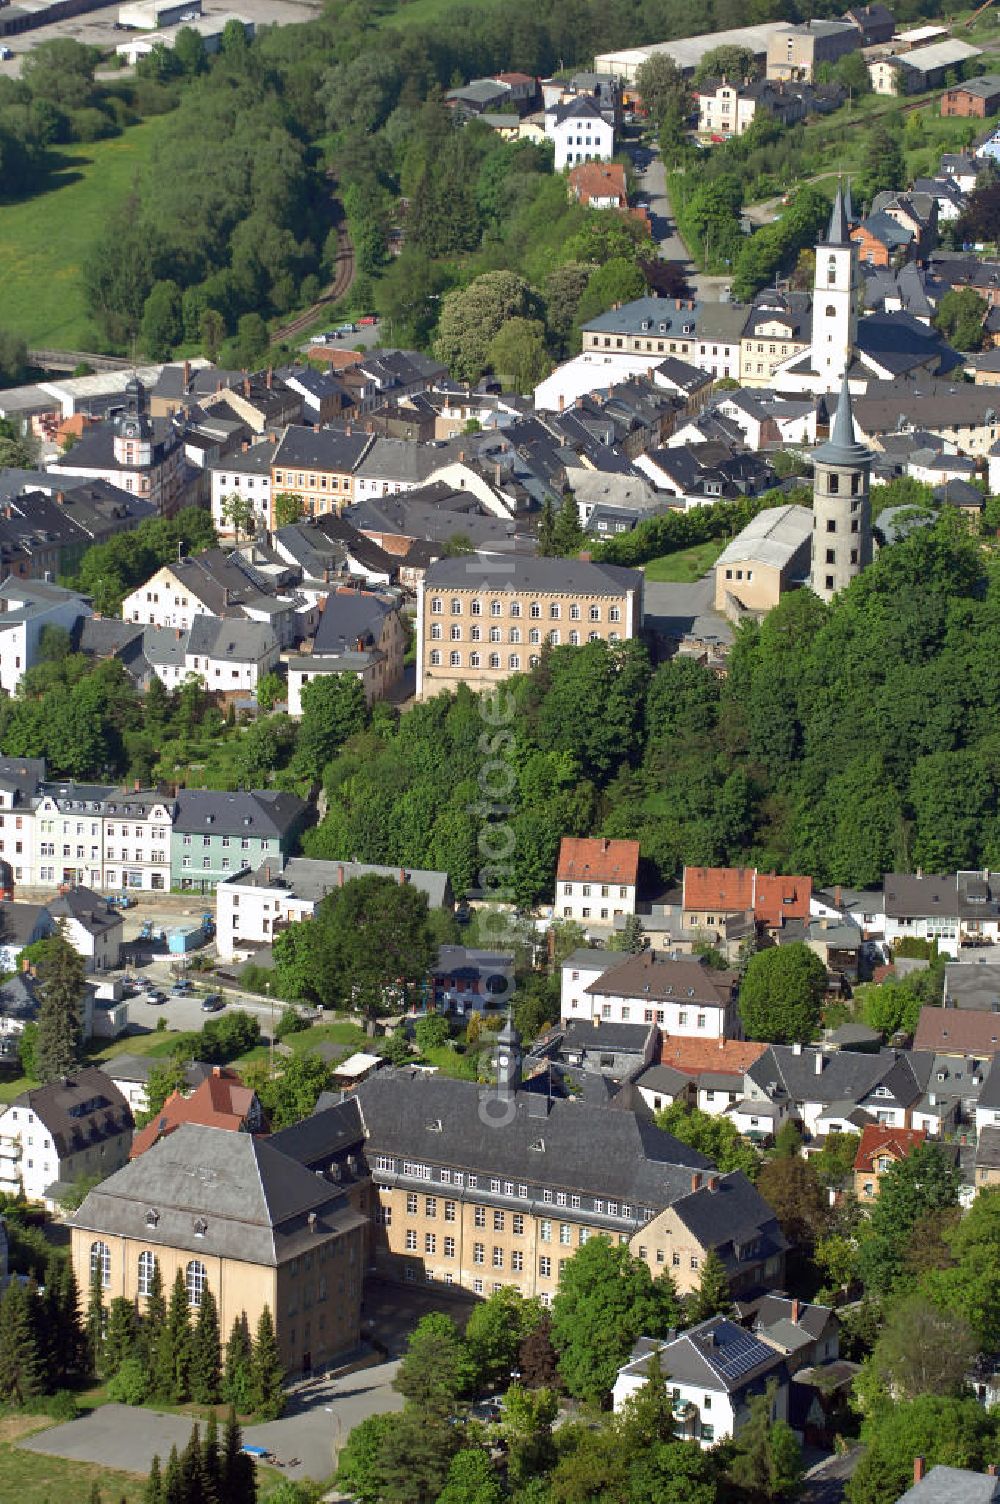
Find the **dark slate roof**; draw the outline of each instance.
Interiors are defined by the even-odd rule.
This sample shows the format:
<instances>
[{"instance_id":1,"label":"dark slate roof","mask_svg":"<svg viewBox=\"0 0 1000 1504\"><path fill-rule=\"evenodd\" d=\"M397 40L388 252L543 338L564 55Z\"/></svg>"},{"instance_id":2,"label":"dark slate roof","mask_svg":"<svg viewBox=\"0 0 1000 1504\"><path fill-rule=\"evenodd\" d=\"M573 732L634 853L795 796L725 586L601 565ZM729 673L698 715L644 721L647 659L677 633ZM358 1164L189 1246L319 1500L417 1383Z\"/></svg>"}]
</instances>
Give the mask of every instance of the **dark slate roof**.
<instances>
[{"instance_id":1,"label":"dark slate roof","mask_svg":"<svg viewBox=\"0 0 1000 1504\"><path fill-rule=\"evenodd\" d=\"M451 585L474 586L484 591L524 594L534 590L567 594L622 595L627 591L641 589L643 575L639 571L617 566L564 558L519 558L516 565L477 567L471 575L467 558L458 557L437 560L427 571L426 589L447 587Z\"/></svg>"},{"instance_id":2,"label":"dark slate roof","mask_svg":"<svg viewBox=\"0 0 1000 1504\"><path fill-rule=\"evenodd\" d=\"M560 124L569 119L596 119L603 120L603 115L600 109L591 98L585 95L579 95L564 103L557 105L551 113L556 124Z\"/></svg>"},{"instance_id":3,"label":"dark slate roof","mask_svg":"<svg viewBox=\"0 0 1000 1504\"><path fill-rule=\"evenodd\" d=\"M629 1112L612 1113L584 1102L552 1102L546 1115L534 1115L527 1092L515 1094L513 1119L499 1132L480 1114L481 1090L476 1083L417 1073L383 1070L362 1083L356 1091L368 1136L368 1154L382 1153L516 1179L662 1209L690 1188L691 1170L708 1168L705 1157Z\"/></svg>"},{"instance_id":4,"label":"dark slate roof","mask_svg":"<svg viewBox=\"0 0 1000 1504\"><path fill-rule=\"evenodd\" d=\"M38 904L0 901L0 946L26 945L30 943L40 922L44 925L43 916L46 912L45 905Z\"/></svg>"},{"instance_id":5,"label":"dark slate roof","mask_svg":"<svg viewBox=\"0 0 1000 1504\"><path fill-rule=\"evenodd\" d=\"M352 474L373 442L372 435L329 428L316 430L303 426L289 426L284 432L273 458L274 471L289 466Z\"/></svg>"},{"instance_id":6,"label":"dark slate roof","mask_svg":"<svg viewBox=\"0 0 1000 1504\"><path fill-rule=\"evenodd\" d=\"M9 1019L18 1019L26 1022L37 1018L40 1005L36 984L31 974L19 972L0 985L0 1015Z\"/></svg>"},{"instance_id":7,"label":"dark slate roof","mask_svg":"<svg viewBox=\"0 0 1000 1504\"><path fill-rule=\"evenodd\" d=\"M45 777L45 758L32 758L0 757L0 787L12 790L15 794L15 804L31 796Z\"/></svg>"},{"instance_id":8,"label":"dark slate roof","mask_svg":"<svg viewBox=\"0 0 1000 1504\"><path fill-rule=\"evenodd\" d=\"M654 1354L659 1349L661 1369L668 1381L728 1394L742 1393L752 1386L763 1387L760 1381L784 1369L784 1355L749 1333L741 1326L724 1316L714 1316L663 1344L642 1340L627 1367L627 1372L645 1375L650 1372Z\"/></svg>"},{"instance_id":9,"label":"dark slate roof","mask_svg":"<svg viewBox=\"0 0 1000 1504\"><path fill-rule=\"evenodd\" d=\"M270 790L223 792L208 790L182 789L177 795L177 812L173 829L183 832L233 834L283 838L301 820L309 806L296 795Z\"/></svg>"},{"instance_id":10,"label":"dark slate roof","mask_svg":"<svg viewBox=\"0 0 1000 1504\"><path fill-rule=\"evenodd\" d=\"M790 1322L795 1303L792 1298L771 1293L764 1296L756 1306L754 1328L766 1330L779 1322ZM831 1321L837 1319L832 1309L824 1305L800 1301L797 1325L814 1340L822 1336Z\"/></svg>"},{"instance_id":11,"label":"dark slate roof","mask_svg":"<svg viewBox=\"0 0 1000 1504\"><path fill-rule=\"evenodd\" d=\"M802 1047L799 1054L796 1046L773 1045L748 1068L747 1076L771 1097L770 1083L775 1082L792 1102L846 1103L857 1104L879 1084L910 1090L910 1100L919 1093L911 1068L902 1052L884 1049L875 1054L840 1050L827 1053L810 1046ZM823 1069L817 1073L816 1062L818 1055L823 1058Z\"/></svg>"},{"instance_id":12,"label":"dark slate roof","mask_svg":"<svg viewBox=\"0 0 1000 1504\"><path fill-rule=\"evenodd\" d=\"M121 912L109 909L106 899L87 888L78 886L61 893L47 904L48 910L56 921L62 918L72 918L82 925L91 935L97 936L124 926Z\"/></svg>"},{"instance_id":13,"label":"dark slate roof","mask_svg":"<svg viewBox=\"0 0 1000 1504\"><path fill-rule=\"evenodd\" d=\"M331 1160L353 1148L364 1145L364 1128L358 1103L352 1097L334 1105L318 1109L310 1116L291 1126L274 1133L269 1140L271 1146L308 1169L326 1168Z\"/></svg>"},{"instance_id":14,"label":"dark slate roof","mask_svg":"<svg viewBox=\"0 0 1000 1504\"><path fill-rule=\"evenodd\" d=\"M318 1233L360 1226L364 1219L352 1211L342 1190L281 1152L268 1140L220 1128L185 1123L90 1192L72 1220L77 1227L140 1239L147 1246L172 1247L264 1265L276 1265L316 1242L307 1222L310 1211L316 1215ZM205 1226L200 1236L195 1230L196 1221Z\"/></svg>"},{"instance_id":15,"label":"dark slate roof","mask_svg":"<svg viewBox=\"0 0 1000 1504\"><path fill-rule=\"evenodd\" d=\"M142 625L109 618L85 617L78 625L77 650L81 653L100 658L115 656L144 634Z\"/></svg>"},{"instance_id":16,"label":"dark slate roof","mask_svg":"<svg viewBox=\"0 0 1000 1504\"><path fill-rule=\"evenodd\" d=\"M755 1259L766 1259L784 1251L789 1247L772 1209L742 1171L716 1177L715 1189L707 1189L704 1185L696 1191L690 1190L674 1203L673 1211L702 1247L714 1249L729 1273L736 1273L744 1259L741 1249L754 1244L759 1245Z\"/></svg>"},{"instance_id":17,"label":"dark slate roof","mask_svg":"<svg viewBox=\"0 0 1000 1504\"><path fill-rule=\"evenodd\" d=\"M372 593L346 589L331 592L326 598L321 617L315 633L314 653L318 655L356 649L359 641L367 647L375 646L380 640L385 620L397 609L394 602Z\"/></svg>"},{"instance_id":18,"label":"dark slate roof","mask_svg":"<svg viewBox=\"0 0 1000 1504\"><path fill-rule=\"evenodd\" d=\"M1000 1498L1000 1477L972 1472L966 1469L939 1464L931 1468L920 1482L913 1485L897 1500L897 1504L995 1504Z\"/></svg>"},{"instance_id":19,"label":"dark slate roof","mask_svg":"<svg viewBox=\"0 0 1000 1504\"><path fill-rule=\"evenodd\" d=\"M564 1035L564 1049L573 1051L580 1050L594 1051L607 1050L642 1055L652 1026L641 1023L621 1023L584 1019L570 1019L566 1025Z\"/></svg>"},{"instance_id":20,"label":"dark slate roof","mask_svg":"<svg viewBox=\"0 0 1000 1504\"><path fill-rule=\"evenodd\" d=\"M255 663L277 644L272 626L268 624L247 619L233 618L219 619L198 613L194 618L186 643L186 653L229 662Z\"/></svg>"},{"instance_id":21,"label":"dark slate roof","mask_svg":"<svg viewBox=\"0 0 1000 1504\"><path fill-rule=\"evenodd\" d=\"M14 1099L13 1106L31 1109L52 1136L57 1155L61 1158L131 1129L132 1116L124 1097L107 1074L93 1067L82 1067L69 1078L23 1092Z\"/></svg>"}]
</instances>

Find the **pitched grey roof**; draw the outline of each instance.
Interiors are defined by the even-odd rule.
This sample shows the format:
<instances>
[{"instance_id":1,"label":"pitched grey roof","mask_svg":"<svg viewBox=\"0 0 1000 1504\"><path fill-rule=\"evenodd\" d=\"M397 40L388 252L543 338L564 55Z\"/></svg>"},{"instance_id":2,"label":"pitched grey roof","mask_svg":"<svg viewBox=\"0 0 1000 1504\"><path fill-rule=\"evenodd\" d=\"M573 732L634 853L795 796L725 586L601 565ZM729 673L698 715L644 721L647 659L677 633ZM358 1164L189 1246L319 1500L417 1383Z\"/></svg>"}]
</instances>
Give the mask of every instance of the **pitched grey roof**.
<instances>
[{"instance_id":1,"label":"pitched grey roof","mask_svg":"<svg viewBox=\"0 0 1000 1504\"><path fill-rule=\"evenodd\" d=\"M316 1241L308 1223L309 1212L315 1213L318 1233L359 1226L365 1220L352 1211L343 1191L278 1150L269 1141L239 1132L185 1123L90 1192L72 1220L76 1227L139 1239L147 1246L164 1246L264 1265L278 1265Z\"/></svg>"},{"instance_id":2,"label":"pitched grey roof","mask_svg":"<svg viewBox=\"0 0 1000 1504\"><path fill-rule=\"evenodd\" d=\"M642 1089L666 1095L675 1095L686 1088L691 1079L688 1074L670 1066L660 1065L653 1065L638 1077L635 1084Z\"/></svg>"},{"instance_id":3,"label":"pitched grey roof","mask_svg":"<svg viewBox=\"0 0 1000 1504\"><path fill-rule=\"evenodd\" d=\"M43 927L43 934L49 926L44 925L44 917L47 912L44 905L20 902L5 902L0 902L0 946L26 945L31 942L40 923Z\"/></svg>"},{"instance_id":4,"label":"pitched grey roof","mask_svg":"<svg viewBox=\"0 0 1000 1504\"><path fill-rule=\"evenodd\" d=\"M0 985L0 1016L12 1019L27 1021L37 1018L40 1005L36 983L29 973L19 972Z\"/></svg>"},{"instance_id":5,"label":"pitched grey roof","mask_svg":"<svg viewBox=\"0 0 1000 1504\"><path fill-rule=\"evenodd\" d=\"M269 1140L271 1146L310 1170L327 1167L330 1160L354 1148L364 1148L364 1129L358 1104L352 1097L334 1105L315 1110L312 1115L291 1126L272 1134Z\"/></svg>"},{"instance_id":6,"label":"pitched grey roof","mask_svg":"<svg viewBox=\"0 0 1000 1504\"><path fill-rule=\"evenodd\" d=\"M132 1116L124 1097L106 1073L93 1067L82 1067L63 1080L25 1091L15 1098L12 1105L31 1109L52 1136L57 1155L61 1158L132 1129Z\"/></svg>"},{"instance_id":7,"label":"pitched grey roof","mask_svg":"<svg viewBox=\"0 0 1000 1504\"><path fill-rule=\"evenodd\" d=\"M310 467L314 470L321 470L353 473L373 442L372 435L332 428L324 428L317 431L309 427L293 425L285 429L273 458L274 471L286 466Z\"/></svg>"},{"instance_id":8,"label":"pitched grey roof","mask_svg":"<svg viewBox=\"0 0 1000 1504\"><path fill-rule=\"evenodd\" d=\"M940 1464L931 1468L922 1480L915 1484L900 1497L896 1504L993 1504L1000 1499L1000 1477L976 1473L969 1470Z\"/></svg>"},{"instance_id":9,"label":"pitched grey roof","mask_svg":"<svg viewBox=\"0 0 1000 1504\"><path fill-rule=\"evenodd\" d=\"M1000 1126L984 1126L979 1132L976 1150L975 1163L977 1168L1000 1169Z\"/></svg>"},{"instance_id":10,"label":"pitched grey roof","mask_svg":"<svg viewBox=\"0 0 1000 1504\"><path fill-rule=\"evenodd\" d=\"M564 1048L568 1050L585 1050L594 1051L607 1050L642 1055L652 1026L641 1023L623 1023L586 1019L569 1019L566 1024L564 1034Z\"/></svg>"},{"instance_id":11,"label":"pitched grey roof","mask_svg":"<svg viewBox=\"0 0 1000 1504\"><path fill-rule=\"evenodd\" d=\"M273 628L267 623L238 618L220 619L199 614L193 619L186 645L186 653L233 663L255 663L276 647L277 641Z\"/></svg>"},{"instance_id":12,"label":"pitched grey roof","mask_svg":"<svg viewBox=\"0 0 1000 1504\"><path fill-rule=\"evenodd\" d=\"M703 1156L634 1115L576 1101L553 1101L536 1116L529 1092L518 1092L513 1099L514 1114L499 1133L480 1111L481 1091L475 1083L424 1074L384 1069L361 1084L356 1092L368 1134L368 1153L398 1156L510 1179L630 1203L634 1213L641 1205L661 1210L690 1188L691 1170L708 1168Z\"/></svg>"},{"instance_id":13,"label":"pitched grey roof","mask_svg":"<svg viewBox=\"0 0 1000 1504\"><path fill-rule=\"evenodd\" d=\"M715 1316L691 1328L674 1339L661 1345L642 1338L641 1350L625 1367L623 1372L645 1376L652 1371L655 1351L659 1348L661 1369L668 1381L728 1394L742 1393L751 1386L762 1388L761 1380L784 1369L784 1355L752 1335L727 1317Z\"/></svg>"},{"instance_id":14,"label":"pitched grey roof","mask_svg":"<svg viewBox=\"0 0 1000 1504\"><path fill-rule=\"evenodd\" d=\"M839 1050L828 1053L806 1045L796 1054L797 1046L773 1045L748 1068L747 1076L771 1097L770 1083L775 1082L791 1102L848 1103L857 1104L878 1085L884 1083L892 1089L909 1091L911 1101L918 1093L918 1087L907 1059L901 1052L884 1049L875 1054ZM823 1059L822 1071L816 1071L817 1056Z\"/></svg>"},{"instance_id":15,"label":"pitched grey roof","mask_svg":"<svg viewBox=\"0 0 1000 1504\"><path fill-rule=\"evenodd\" d=\"M643 575L639 571L616 566L571 559L519 556L515 564L513 558L506 566L502 563L481 567L483 560L471 571L468 558L458 557L438 560L428 568L424 583L427 589L457 585L496 592L523 594L535 590L551 593L606 595L620 596L628 591L641 589Z\"/></svg>"},{"instance_id":16,"label":"pitched grey roof","mask_svg":"<svg viewBox=\"0 0 1000 1504\"><path fill-rule=\"evenodd\" d=\"M754 1326L756 1330L768 1330L778 1322L796 1325L813 1340L821 1337L832 1320L836 1323L838 1319L831 1308L821 1304L799 1301L798 1323L792 1323L791 1318L795 1303L792 1298L770 1293L761 1299L756 1308Z\"/></svg>"},{"instance_id":17,"label":"pitched grey roof","mask_svg":"<svg viewBox=\"0 0 1000 1504\"><path fill-rule=\"evenodd\" d=\"M944 996L947 1003L965 1009L1000 1013L1000 963L972 962L955 962L946 964Z\"/></svg>"},{"instance_id":18,"label":"pitched grey roof","mask_svg":"<svg viewBox=\"0 0 1000 1504\"><path fill-rule=\"evenodd\" d=\"M703 1248L714 1248L729 1273L737 1271L744 1260L744 1249L757 1246L756 1258L767 1258L784 1251L789 1245L781 1231L773 1210L742 1171L716 1177L715 1189L688 1190L673 1206L674 1213Z\"/></svg>"},{"instance_id":19,"label":"pitched grey roof","mask_svg":"<svg viewBox=\"0 0 1000 1504\"><path fill-rule=\"evenodd\" d=\"M178 792L174 829L182 832L250 835L271 838L284 838L300 822L309 806L296 795L270 790L223 792L208 790L185 789Z\"/></svg>"},{"instance_id":20,"label":"pitched grey roof","mask_svg":"<svg viewBox=\"0 0 1000 1504\"><path fill-rule=\"evenodd\" d=\"M735 997L736 973L718 971L691 957L666 957L650 949L628 958L591 983L586 990L592 996L610 995L631 997L660 1002L665 1000L688 1001L694 1006L728 1007Z\"/></svg>"},{"instance_id":21,"label":"pitched grey roof","mask_svg":"<svg viewBox=\"0 0 1000 1504\"><path fill-rule=\"evenodd\" d=\"M378 644L386 618L398 610L395 601L371 593L348 589L331 591L326 598L314 639L314 654L340 653L346 650L357 650L359 642L367 648Z\"/></svg>"},{"instance_id":22,"label":"pitched grey roof","mask_svg":"<svg viewBox=\"0 0 1000 1504\"><path fill-rule=\"evenodd\" d=\"M49 912L57 922L60 918L72 918L82 925L91 935L97 936L123 927L123 917L118 911L109 909L106 899L87 888L80 886L69 889L50 901L47 906Z\"/></svg>"}]
</instances>

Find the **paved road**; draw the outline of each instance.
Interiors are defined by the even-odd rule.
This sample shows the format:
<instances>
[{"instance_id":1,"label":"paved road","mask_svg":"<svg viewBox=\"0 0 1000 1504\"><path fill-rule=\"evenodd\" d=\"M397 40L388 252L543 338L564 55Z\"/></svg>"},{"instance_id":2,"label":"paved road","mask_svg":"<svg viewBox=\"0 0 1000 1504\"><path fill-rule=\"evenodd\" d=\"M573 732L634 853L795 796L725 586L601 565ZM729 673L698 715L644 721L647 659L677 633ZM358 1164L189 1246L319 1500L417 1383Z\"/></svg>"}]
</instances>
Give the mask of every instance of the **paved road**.
<instances>
[{"instance_id":1,"label":"paved road","mask_svg":"<svg viewBox=\"0 0 1000 1504\"><path fill-rule=\"evenodd\" d=\"M711 276L695 270L686 247L678 233L667 190L665 168L658 150L636 146L631 152L637 171L637 199L649 209L654 240L657 244L660 258L680 263L685 269L689 286L700 300L719 301L723 290L731 280L729 276Z\"/></svg>"},{"instance_id":2,"label":"paved road","mask_svg":"<svg viewBox=\"0 0 1000 1504\"><path fill-rule=\"evenodd\" d=\"M801 1504L841 1504L844 1499L845 1484L852 1475L860 1460L863 1449L856 1447L845 1454L832 1457L821 1463L807 1474L800 1497Z\"/></svg>"}]
</instances>

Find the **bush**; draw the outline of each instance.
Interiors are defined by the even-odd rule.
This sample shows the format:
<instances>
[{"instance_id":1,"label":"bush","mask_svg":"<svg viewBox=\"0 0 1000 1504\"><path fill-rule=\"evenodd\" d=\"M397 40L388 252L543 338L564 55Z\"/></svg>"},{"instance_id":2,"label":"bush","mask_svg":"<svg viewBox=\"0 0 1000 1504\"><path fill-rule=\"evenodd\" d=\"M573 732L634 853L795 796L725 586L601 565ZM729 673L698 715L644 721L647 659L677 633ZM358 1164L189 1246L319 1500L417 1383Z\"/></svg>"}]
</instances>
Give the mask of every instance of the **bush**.
<instances>
[{"instance_id":1,"label":"bush","mask_svg":"<svg viewBox=\"0 0 1000 1504\"><path fill-rule=\"evenodd\" d=\"M307 1030L311 1027L310 1021L297 1009L293 1007L287 1007L282 1010L281 1015L275 1029L275 1039L280 1041L290 1035Z\"/></svg>"},{"instance_id":2,"label":"bush","mask_svg":"<svg viewBox=\"0 0 1000 1504\"><path fill-rule=\"evenodd\" d=\"M63 1423L77 1419L81 1413L76 1397L70 1390L61 1389L45 1399L45 1413L55 1421Z\"/></svg>"},{"instance_id":3,"label":"bush","mask_svg":"<svg viewBox=\"0 0 1000 1504\"><path fill-rule=\"evenodd\" d=\"M134 1406L142 1405L149 1396L150 1390L150 1378L144 1365L138 1358L126 1358L106 1386L109 1399L118 1403Z\"/></svg>"}]
</instances>

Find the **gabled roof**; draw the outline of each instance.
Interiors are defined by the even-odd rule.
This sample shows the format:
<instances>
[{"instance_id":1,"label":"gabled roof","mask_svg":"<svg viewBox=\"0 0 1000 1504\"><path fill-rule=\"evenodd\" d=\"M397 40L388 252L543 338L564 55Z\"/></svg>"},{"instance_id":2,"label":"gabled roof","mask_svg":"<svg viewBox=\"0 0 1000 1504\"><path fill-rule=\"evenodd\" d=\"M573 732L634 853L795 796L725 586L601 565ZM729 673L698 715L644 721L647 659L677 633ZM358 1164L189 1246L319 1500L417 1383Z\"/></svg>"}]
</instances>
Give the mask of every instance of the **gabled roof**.
<instances>
[{"instance_id":1,"label":"gabled roof","mask_svg":"<svg viewBox=\"0 0 1000 1504\"><path fill-rule=\"evenodd\" d=\"M744 1250L757 1244L757 1257L768 1258L785 1251L789 1245L780 1229L775 1213L756 1188L742 1172L733 1172L713 1177L675 1202L672 1209L682 1224L702 1248L715 1250L729 1274L735 1272L745 1260Z\"/></svg>"},{"instance_id":2,"label":"gabled roof","mask_svg":"<svg viewBox=\"0 0 1000 1504\"><path fill-rule=\"evenodd\" d=\"M255 1092L245 1085L237 1072L229 1068L217 1066L188 1097L176 1091L168 1097L162 1108L149 1123L134 1136L130 1158L135 1159L142 1155L156 1143L187 1122L234 1132L242 1130L255 1100Z\"/></svg>"},{"instance_id":3,"label":"gabled roof","mask_svg":"<svg viewBox=\"0 0 1000 1504\"><path fill-rule=\"evenodd\" d=\"M573 838L565 837L561 839L556 881L592 882L635 886L637 882L640 846L638 841L597 838Z\"/></svg>"},{"instance_id":4,"label":"gabled roof","mask_svg":"<svg viewBox=\"0 0 1000 1504\"><path fill-rule=\"evenodd\" d=\"M921 1009L920 1017L914 1040L914 1050L923 1050L946 1054L968 1054L993 1058L1000 1050L1000 1016L992 1013L953 1008L925 1007Z\"/></svg>"},{"instance_id":5,"label":"gabled roof","mask_svg":"<svg viewBox=\"0 0 1000 1504\"><path fill-rule=\"evenodd\" d=\"M52 1136L56 1153L61 1158L90 1146L97 1146L104 1140L132 1130L132 1115L124 1097L106 1073L93 1067L82 1067L68 1077L47 1085L27 1090L13 1100L12 1107L31 1109Z\"/></svg>"},{"instance_id":6,"label":"gabled roof","mask_svg":"<svg viewBox=\"0 0 1000 1504\"><path fill-rule=\"evenodd\" d=\"M894 1128L879 1124L870 1124L863 1129L854 1164L855 1171L861 1173L873 1171L878 1158L887 1156L897 1161L907 1157L919 1145L926 1141L926 1129Z\"/></svg>"},{"instance_id":7,"label":"gabled roof","mask_svg":"<svg viewBox=\"0 0 1000 1504\"><path fill-rule=\"evenodd\" d=\"M663 1065L672 1067L695 1079L704 1074L725 1073L737 1074L741 1077L770 1048L762 1042L729 1040L706 1040L681 1036L663 1036L660 1059Z\"/></svg>"},{"instance_id":8,"label":"gabled roof","mask_svg":"<svg viewBox=\"0 0 1000 1504\"><path fill-rule=\"evenodd\" d=\"M683 908L687 910L718 910L722 913L748 911L754 908L755 868L710 868L685 866L683 874Z\"/></svg>"},{"instance_id":9,"label":"gabled roof","mask_svg":"<svg viewBox=\"0 0 1000 1504\"><path fill-rule=\"evenodd\" d=\"M283 838L303 817L309 806L296 795L270 790L223 792L209 790L183 789L177 795L177 812L173 828L179 832L233 834Z\"/></svg>"},{"instance_id":10,"label":"gabled roof","mask_svg":"<svg viewBox=\"0 0 1000 1504\"><path fill-rule=\"evenodd\" d=\"M106 898L83 886L76 886L68 889L48 902L47 909L57 922L62 918L73 919L95 937L123 927L123 918L120 912L110 909Z\"/></svg>"},{"instance_id":11,"label":"gabled roof","mask_svg":"<svg viewBox=\"0 0 1000 1504\"><path fill-rule=\"evenodd\" d=\"M728 1317L715 1316L694 1326L671 1341L661 1344L642 1339L640 1350L620 1372L646 1377L653 1370L654 1354L659 1351L661 1369L667 1381L725 1394L741 1393L751 1386L762 1388L761 1380L784 1369L784 1355L748 1332Z\"/></svg>"},{"instance_id":12,"label":"gabled roof","mask_svg":"<svg viewBox=\"0 0 1000 1504\"><path fill-rule=\"evenodd\" d=\"M733 1001L737 980L736 973L717 970L692 957L669 957L648 949L626 958L623 963L604 973L586 988L588 995L596 996L609 995L633 997L650 1003L666 1001L689 1002L694 1006L708 1006L727 1009Z\"/></svg>"},{"instance_id":13,"label":"gabled roof","mask_svg":"<svg viewBox=\"0 0 1000 1504\"><path fill-rule=\"evenodd\" d=\"M897 1504L995 1504L1000 1498L1000 1477L973 1472L967 1469L938 1464L933 1467L897 1500Z\"/></svg>"},{"instance_id":14,"label":"gabled roof","mask_svg":"<svg viewBox=\"0 0 1000 1504\"><path fill-rule=\"evenodd\" d=\"M757 873L754 903L754 913L757 920L772 926L794 919L808 920L810 913L812 877L779 876Z\"/></svg>"},{"instance_id":15,"label":"gabled roof","mask_svg":"<svg viewBox=\"0 0 1000 1504\"><path fill-rule=\"evenodd\" d=\"M314 654L335 653L378 645L386 619L398 610L395 601L374 593L347 588L339 588L327 596L315 635Z\"/></svg>"}]
</instances>

